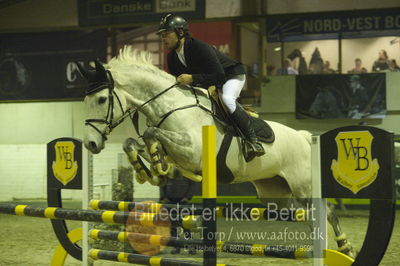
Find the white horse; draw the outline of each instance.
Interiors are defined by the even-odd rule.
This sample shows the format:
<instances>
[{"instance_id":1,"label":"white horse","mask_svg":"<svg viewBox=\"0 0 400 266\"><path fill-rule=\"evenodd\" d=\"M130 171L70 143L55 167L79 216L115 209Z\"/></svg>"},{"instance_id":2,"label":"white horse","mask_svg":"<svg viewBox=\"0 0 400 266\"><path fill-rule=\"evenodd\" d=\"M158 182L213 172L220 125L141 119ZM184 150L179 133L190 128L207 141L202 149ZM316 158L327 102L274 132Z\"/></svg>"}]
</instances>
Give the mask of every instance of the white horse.
<instances>
[{"instance_id":1,"label":"white horse","mask_svg":"<svg viewBox=\"0 0 400 266\"><path fill-rule=\"evenodd\" d=\"M136 141L130 138L126 142L124 148L138 173L140 183L146 181L159 186L165 177L171 173L175 167L185 176L197 181L201 180L202 125L217 125L217 151L223 153L220 148L225 135L224 128L211 113L211 103L205 90L186 86L177 86L173 76L155 67L151 62L150 53L133 50L128 46L121 49L120 54L104 66L97 62L95 70L88 70L79 65L81 73L88 79L90 86L85 101L88 110L84 143L87 149L94 153L99 153L103 148L109 132L126 117L132 116L132 111L138 111L146 116L148 126L143 136L148 151ZM227 157L218 155L218 182L229 183L237 183L249 181L254 185L260 199L276 199L281 206L288 203L287 199L299 199L302 204L311 197L311 134L306 131L298 131L276 122L268 121L275 134L275 142L263 144L266 154L248 162L244 160L240 139L234 136L230 146L225 147ZM351 247L342 233L335 217L332 216L329 220L333 226L339 246L347 253L351 251ZM150 172L141 161L140 155L153 164Z\"/></svg>"}]
</instances>

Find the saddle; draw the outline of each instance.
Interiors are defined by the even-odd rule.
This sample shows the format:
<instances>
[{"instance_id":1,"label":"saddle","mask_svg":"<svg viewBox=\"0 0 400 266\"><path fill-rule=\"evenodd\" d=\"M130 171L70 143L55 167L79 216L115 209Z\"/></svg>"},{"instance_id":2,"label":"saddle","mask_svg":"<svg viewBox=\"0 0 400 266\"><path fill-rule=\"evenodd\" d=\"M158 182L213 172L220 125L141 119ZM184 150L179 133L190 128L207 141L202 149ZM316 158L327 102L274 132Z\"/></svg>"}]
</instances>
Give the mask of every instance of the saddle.
<instances>
[{"instance_id":1,"label":"saddle","mask_svg":"<svg viewBox=\"0 0 400 266\"><path fill-rule=\"evenodd\" d=\"M221 100L218 91L215 86L210 86L208 89L216 118L220 122L225 125L225 132L233 135L234 136L244 138L240 131L232 120L229 114ZM236 104L245 110L248 115L251 122L253 128L256 134L259 141L266 143L273 143L275 139L275 135L272 129L268 123L260 118L259 117L258 113L251 109L250 106L242 105L237 102Z\"/></svg>"}]
</instances>

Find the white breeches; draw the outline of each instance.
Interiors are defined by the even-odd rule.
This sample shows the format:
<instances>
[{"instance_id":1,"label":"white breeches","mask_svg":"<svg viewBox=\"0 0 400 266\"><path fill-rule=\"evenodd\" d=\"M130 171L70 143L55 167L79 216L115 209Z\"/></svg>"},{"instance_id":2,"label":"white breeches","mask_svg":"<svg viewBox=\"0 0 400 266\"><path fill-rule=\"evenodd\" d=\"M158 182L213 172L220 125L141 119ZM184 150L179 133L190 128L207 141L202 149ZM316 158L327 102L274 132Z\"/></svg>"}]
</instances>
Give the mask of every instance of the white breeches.
<instances>
[{"instance_id":1,"label":"white breeches","mask_svg":"<svg viewBox=\"0 0 400 266\"><path fill-rule=\"evenodd\" d=\"M236 108L236 100L239 96L241 91L244 86L246 79L245 73L241 75L237 75L230 79L225 82L222 88L222 100L224 104L227 108L230 113L234 112Z\"/></svg>"}]
</instances>

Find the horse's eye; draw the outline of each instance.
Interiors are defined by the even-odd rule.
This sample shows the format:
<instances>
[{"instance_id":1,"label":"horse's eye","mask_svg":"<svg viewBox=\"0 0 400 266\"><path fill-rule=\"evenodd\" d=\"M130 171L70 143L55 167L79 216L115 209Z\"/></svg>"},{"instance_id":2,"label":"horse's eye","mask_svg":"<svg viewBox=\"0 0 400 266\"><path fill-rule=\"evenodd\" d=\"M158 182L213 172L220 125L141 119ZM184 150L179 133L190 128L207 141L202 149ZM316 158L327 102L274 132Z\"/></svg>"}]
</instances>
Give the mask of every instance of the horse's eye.
<instances>
[{"instance_id":1,"label":"horse's eye","mask_svg":"<svg viewBox=\"0 0 400 266\"><path fill-rule=\"evenodd\" d=\"M104 104L106 102L107 98L108 97L99 97L98 102L100 104Z\"/></svg>"}]
</instances>

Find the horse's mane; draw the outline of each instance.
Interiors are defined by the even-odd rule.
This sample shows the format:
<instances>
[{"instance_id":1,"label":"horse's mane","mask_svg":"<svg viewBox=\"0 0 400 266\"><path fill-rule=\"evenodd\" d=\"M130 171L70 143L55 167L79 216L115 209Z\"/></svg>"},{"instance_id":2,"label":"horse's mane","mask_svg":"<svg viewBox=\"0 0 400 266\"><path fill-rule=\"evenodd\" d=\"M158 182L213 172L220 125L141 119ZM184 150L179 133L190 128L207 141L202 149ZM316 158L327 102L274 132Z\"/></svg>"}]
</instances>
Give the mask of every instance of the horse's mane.
<instances>
[{"instance_id":1,"label":"horse's mane","mask_svg":"<svg viewBox=\"0 0 400 266\"><path fill-rule=\"evenodd\" d=\"M151 52L134 49L133 50L132 46L126 45L122 48L121 48L118 55L110 60L107 65L111 68L116 67L121 64L124 65L136 64L141 65L154 66L152 63L152 57Z\"/></svg>"},{"instance_id":2,"label":"horse's mane","mask_svg":"<svg viewBox=\"0 0 400 266\"><path fill-rule=\"evenodd\" d=\"M152 56L151 52L141 50L133 49L132 46L126 45L120 49L119 54L108 62L105 67L111 71L115 81L121 85L126 85L132 75L132 71L142 71L144 75L151 74L154 80L154 75L161 77L165 79L174 81L174 77L166 72L160 69L153 65L152 60Z\"/></svg>"}]
</instances>

